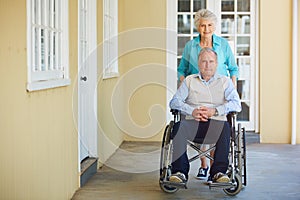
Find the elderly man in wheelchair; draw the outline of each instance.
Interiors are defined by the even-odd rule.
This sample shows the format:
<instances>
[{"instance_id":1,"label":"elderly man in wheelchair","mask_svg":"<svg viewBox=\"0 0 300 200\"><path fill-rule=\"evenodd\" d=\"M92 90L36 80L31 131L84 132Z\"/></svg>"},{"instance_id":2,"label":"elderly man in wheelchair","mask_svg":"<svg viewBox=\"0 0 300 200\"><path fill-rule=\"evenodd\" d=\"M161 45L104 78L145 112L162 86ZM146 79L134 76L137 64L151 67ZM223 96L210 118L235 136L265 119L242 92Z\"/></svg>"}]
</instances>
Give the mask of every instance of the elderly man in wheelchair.
<instances>
[{"instance_id":1,"label":"elderly man in wheelchair","mask_svg":"<svg viewBox=\"0 0 300 200\"><path fill-rule=\"evenodd\" d=\"M236 139L232 132L234 125L227 122L227 114L231 112L241 112L241 104L239 96L232 82L228 77L216 74L217 62L217 56L216 52L209 48L203 48L199 54L198 60L199 74L189 75L183 82L170 102L170 106L174 115L174 120L166 129L164 136L162 148L160 178L160 186L166 192L171 193L175 192L179 188L186 188L190 166L190 161L187 154L187 146L189 142L199 151L201 149L192 144L215 144L214 148L215 150L213 161L207 183L210 184L221 185L227 194L235 195L239 192L241 183L239 184L237 192L235 176L233 178L231 174L240 171L231 169L229 174L228 169L230 164L229 157L232 157L233 163L236 159L236 155L232 155L236 149ZM179 115L176 111L180 112L180 120L175 120ZM231 168L238 166L238 164L232 163ZM230 137L233 137L232 144ZM203 154L208 155L208 153Z\"/></svg>"}]
</instances>

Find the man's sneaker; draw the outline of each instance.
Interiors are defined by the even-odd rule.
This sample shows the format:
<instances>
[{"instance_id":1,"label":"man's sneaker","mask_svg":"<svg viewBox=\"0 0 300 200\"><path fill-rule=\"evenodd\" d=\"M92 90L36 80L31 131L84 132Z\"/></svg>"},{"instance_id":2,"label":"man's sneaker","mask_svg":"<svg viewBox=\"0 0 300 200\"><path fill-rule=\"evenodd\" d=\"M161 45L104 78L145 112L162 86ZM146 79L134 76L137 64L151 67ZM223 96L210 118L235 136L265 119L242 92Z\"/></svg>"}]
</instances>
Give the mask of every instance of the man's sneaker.
<instances>
[{"instance_id":1,"label":"man's sneaker","mask_svg":"<svg viewBox=\"0 0 300 200\"><path fill-rule=\"evenodd\" d=\"M230 180L228 176L227 175L220 172L219 172L213 176L212 181L218 183L226 183L230 182Z\"/></svg>"},{"instance_id":2,"label":"man's sneaker","mask_svg":"<svg viewBox=\"0 0 300 200\"><path fill-rule=\"evenodd\" d=\"M178 172L176 173L171 175L169 179L170 182L179 183L183 183L187 182L187 180L184 174L180 172Z\"/></svg>"},{"instance_id":3,"label":"man's sneaker","mask_svg":"<svg viewBox=\"0 0 300 200\"><path fill-rule=\"evenodd\" d=\"M202 179L202 180L206 178L207 176L207 172L208 174L209 167L205 168L201 168L203 167L199 168L198 174L197 174L196 178L198 179Z\"/></svg>"},{"instance_id":4,"label":"man's sneaker","mask_svg":"<svg viewBox=\"0 0 300 200\"><path fill-rule=\"evenodd\" d=\"M211 176L209 176L206 183L209 185L210 184L213 182Z\"/></svg>"}]
</instances>

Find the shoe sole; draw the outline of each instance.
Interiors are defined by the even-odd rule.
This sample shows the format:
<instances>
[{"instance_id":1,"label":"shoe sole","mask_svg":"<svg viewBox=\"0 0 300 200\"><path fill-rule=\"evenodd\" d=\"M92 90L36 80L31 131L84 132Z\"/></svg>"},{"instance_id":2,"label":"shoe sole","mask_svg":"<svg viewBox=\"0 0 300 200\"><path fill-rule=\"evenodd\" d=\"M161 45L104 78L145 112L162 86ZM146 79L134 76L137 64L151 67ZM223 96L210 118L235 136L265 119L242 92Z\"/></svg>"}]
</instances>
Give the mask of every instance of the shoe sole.
<instances>
[{"instance_id":1,"label":"shoe sole","mask_svg":"<svg viewBox=\"0 0 300 200\"><path fill-rule=\"evenodd\" d=\"M198 176L194 177L199 180L206 180L208 178L206 177L196 177Z\"/></svg>"},{"instance_id":2,"label":"shoe sole","mask_svg":"<svg viewBox=\"0 0 300 200\"><path fill-rule=\"evenodd\" d=\"M212 181L208 181L204 182L205 185L209 185L213 183Z\"/></svg>"},{"instance_id":3,"label":"shoe sole","mask_svg":"<svg viewBox=\"0 0 300 200\"><path fill-rule=\"evenodd\" d=\"M227 177L220 177L220 178L215 181L215 182L220 183L226 183L230 182L230 179Z\"/></svg>"},{"instance_id":4,"label":"shoe sole","mask_svg":"<svg viewBox=\"0 0 300 200\"><path fill-rule=\"evenodd\" d=\"M179 183L183 183L183 182L180 178L175 176L171 176L169 180L170 182Z\"/></svg>"}]
</instances>

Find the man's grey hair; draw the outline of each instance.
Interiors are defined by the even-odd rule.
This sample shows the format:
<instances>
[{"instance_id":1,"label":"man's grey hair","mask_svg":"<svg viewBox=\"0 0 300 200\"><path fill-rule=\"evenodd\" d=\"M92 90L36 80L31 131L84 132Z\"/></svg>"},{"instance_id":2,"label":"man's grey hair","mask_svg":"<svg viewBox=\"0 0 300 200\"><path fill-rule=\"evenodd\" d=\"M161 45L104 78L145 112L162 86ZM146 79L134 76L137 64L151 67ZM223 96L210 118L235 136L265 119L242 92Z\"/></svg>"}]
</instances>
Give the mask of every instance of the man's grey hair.
<instances>
[{"instance_id":1,"label":"man's grey hair","mask_svg":"<svg viewBox=\"0 0 300 200\"><path fill-rule=\"evenodd\" d=\"M216 52L211 48L208 47L202 48L198 56L198 61L204 53L209 52L213 53L215 56L217 62L218 59L217 58L218 56Z\"/></svg>"},{"instance_id":2,"label":"man's grey hair","mask_svg":"<svg viewBox=\"0 0 300 200\"><path fill-rule=\"evenodd\" d=\"M202 9L198 11L197 11L195 15L194 22L194 24L197 30L198 30L199 24L200 26L199 22L200 24L200 19L203 19L208 20L213 22L214 26L216 26L217 22L217 16L212 12L206 9Z\"/></svg>"}]
</instances>

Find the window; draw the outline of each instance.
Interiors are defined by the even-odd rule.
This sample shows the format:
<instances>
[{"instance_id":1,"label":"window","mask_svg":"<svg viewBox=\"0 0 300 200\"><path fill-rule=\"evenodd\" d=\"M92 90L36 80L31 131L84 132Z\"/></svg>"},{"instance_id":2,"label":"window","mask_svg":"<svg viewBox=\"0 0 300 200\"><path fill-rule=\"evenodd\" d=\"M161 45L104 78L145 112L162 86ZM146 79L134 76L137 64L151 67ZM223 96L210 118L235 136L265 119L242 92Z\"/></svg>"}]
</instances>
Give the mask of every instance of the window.
<instances>
[{"instance_id":1,"label":"window","mask_svg":"<svg viewBox=\"0 0 300 200\"><path fill-rule=\"evenodd\" d=\"M242 111L238 114L237 119L240 122L245 126L247 130L254 130L255 102L254 98L255 94L256 71L255 58L256 54L255 49L256 40L255 13L255 8L256 4L255 1L247 0L220 0L220 10L216 12L220 15L221 36L227 39L235 55L239 69L239 78L237 82L237 89L241 99L242 103Z\"/></svg>"},{"instance_id":2,"label":"window","mask_svg":"<svg viewBox=\"0 0 300 200\"><path fill-rule=\"evenodd\" d=\"M27 90L32 91L51 88L68 85L70 85L68 59L69 59L68 40L68 0L27 0L27 55L28 75Z\"/></svg>"},{"instance_id":3,"label":"window","mask_svg":"<svg viewBox=\"0 0 300 200\"><path fill-rule=\"evenodd\" d=\"M194 18L195 14L198 10L206 8L207 6L206 0L178 0L177 21L177 30L178 36L177 41L178 45L177 56L177 64L179 65L182 55L184 47L187 42L195 37L197 37L199 33L197 31L194 25Z\"/></svg>"},{"instance_id":4,"label":"window","mask_svg":"<svg viewBox=\"0 0 300 200\"><path fill-rule=\"evenodd\" d=\"M88 32L87 28L88 24L87 18L88 20L88 7L87 2L86 0L83 0L79 1L79 25L79 49L78 53L79 65L80 67L83 66L88 56L89 52L88 45L89 45L88 36Z\"/></svg>"},{"instance_id":5,"label":"window","mask_svg":"<svg viewBox=\"0 0 300 200\"><path fill-rule=\"evenodd\" d=\"M104 0L103 2L104 21L104 25L103 32L104 30L103 47L103 78L110 78L115 77L119 75L118 68L118 0Z\"/></svg>"}]
</instances>

